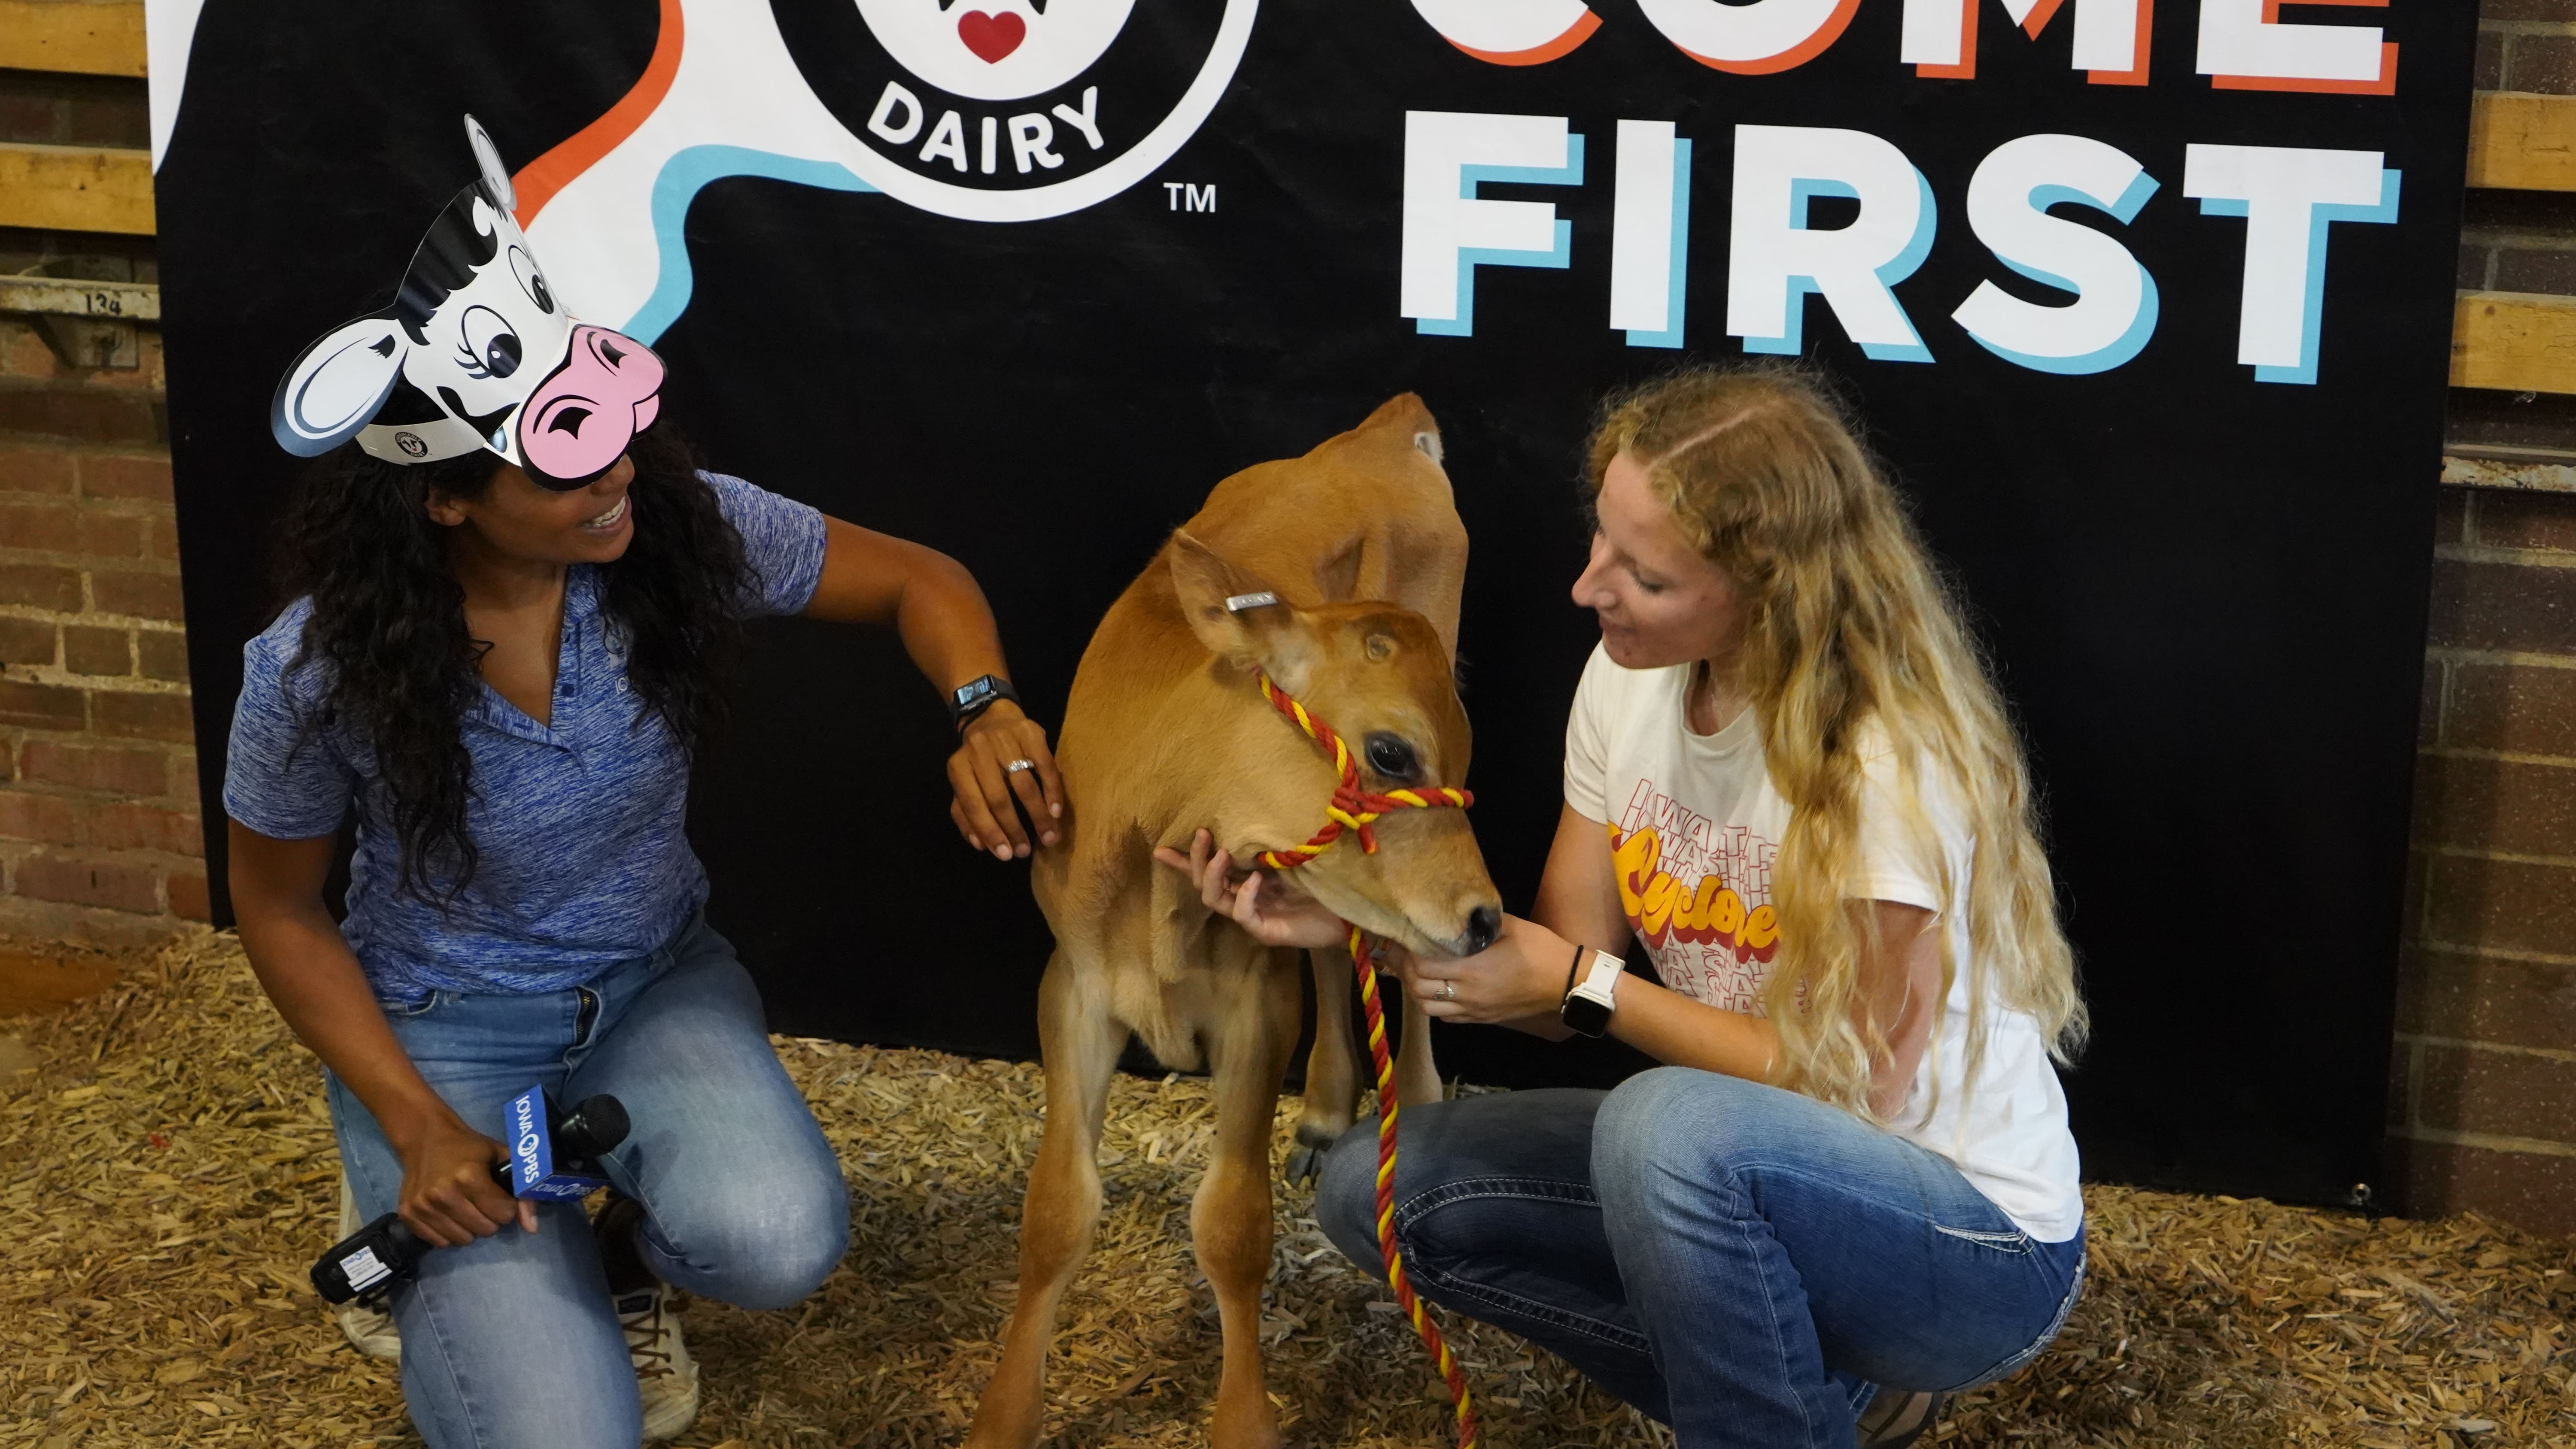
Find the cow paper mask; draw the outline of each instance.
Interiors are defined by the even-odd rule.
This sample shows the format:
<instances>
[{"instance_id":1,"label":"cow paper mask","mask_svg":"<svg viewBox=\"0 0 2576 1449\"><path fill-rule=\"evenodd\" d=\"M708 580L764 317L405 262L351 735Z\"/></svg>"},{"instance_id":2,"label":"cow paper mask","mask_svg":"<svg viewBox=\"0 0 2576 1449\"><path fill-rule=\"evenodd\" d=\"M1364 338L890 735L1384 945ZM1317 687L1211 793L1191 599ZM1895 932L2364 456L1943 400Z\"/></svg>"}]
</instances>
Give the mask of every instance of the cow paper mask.
<instances>
[{"instance_id":1,"label":"cow paper mask","mask_svg":"<svg viewBox=\"0 0 2576 1449\"><path fill-rule=\"evenodd\" d=\"M281 447L298 456L317 456L354 437L368 454L399 464L426 463L485 449L522 468L540 485L560 490L578 487L613 465L656 415L664 365L650 350L617 332L571 320L547 282L512 215L515 192L485 131L468 115L464 123L482 174L450 201L422 240L390 306L331 331L308 347L281 381L272 406L272 430Z\"/></svg>"}]
</instances>

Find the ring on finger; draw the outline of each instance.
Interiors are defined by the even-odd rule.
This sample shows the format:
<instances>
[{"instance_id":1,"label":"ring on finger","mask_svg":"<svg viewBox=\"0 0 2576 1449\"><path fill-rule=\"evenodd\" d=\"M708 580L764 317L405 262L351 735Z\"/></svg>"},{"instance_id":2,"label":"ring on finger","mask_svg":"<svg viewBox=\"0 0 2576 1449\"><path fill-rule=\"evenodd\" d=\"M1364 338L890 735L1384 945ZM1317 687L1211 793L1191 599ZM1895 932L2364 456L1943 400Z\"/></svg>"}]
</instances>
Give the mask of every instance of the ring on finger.
<instances>
[{"instance_id":1,"label":"ring on finger","mask_svg":"<svg viewBox=\"0 0 2576 1449\"><path fill-rule=\"evenodd\" d=\"M1004 767L1006 774L1035 769L1033 760L1023 757L1008 762Z\"/></svg>"},{"instance_id":2,"label":"ring on finger","mask_svg":"<svg viewBox=\"0 0 2576 1449\"><path fill-rule=\"evenodd\" d=\"M1436 999L1445 1002L1455 1000L1454 981L1443 981L1439 990L1436 994Z\"/></svg>"}]
</instances>

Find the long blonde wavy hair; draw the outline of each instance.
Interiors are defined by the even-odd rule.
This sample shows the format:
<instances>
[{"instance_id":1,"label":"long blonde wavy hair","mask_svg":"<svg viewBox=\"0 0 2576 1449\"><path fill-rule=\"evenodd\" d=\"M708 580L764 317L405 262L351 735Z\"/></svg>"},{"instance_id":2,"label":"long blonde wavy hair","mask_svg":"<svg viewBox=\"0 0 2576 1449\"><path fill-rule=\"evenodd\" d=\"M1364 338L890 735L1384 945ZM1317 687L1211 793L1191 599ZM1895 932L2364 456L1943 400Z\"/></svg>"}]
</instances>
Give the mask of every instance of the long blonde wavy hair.
<instances>
[{"instance_id":1,"label":"long blonde wavy hair","mask_svg":"<svg viewBox=\"0 0 2576 1449\"><path fill-rule=\"evenodd\" d=\"M1964 968L1972 1007L1964 1067L1971 1083L1983 1064L1993 1003L2034 1016L2058 1061L2070 1061L2088 1030L2071 949L2059 926L2052 875L2038 840L2036 802L2021 746L1981 656L1899 500L1830 393L1807 371L1779 364L1684 370L1608 400L1590 444L1587 474L1596 496L1610 462L1624 452L1639 464L1686 539L1737 586L1745 622L1738 681L1755 715L1771 780L1793 811L1771 873L1781 944L1762 999L1784 1047L1775 1082L1872 1120L1870 1075L1890 1044L1864 1008L1857 968L1877 919L1845 886L1864 875L1859 819L1866 746L1893 748L1909 843L1949 901L1957 884L1918 800L1927 774L1944 781L1974 838L1967 893L1969 961L1955 961L1950 931L1939 928L1942 985L1934 1020Z\"/></svg>"}]
</instances>

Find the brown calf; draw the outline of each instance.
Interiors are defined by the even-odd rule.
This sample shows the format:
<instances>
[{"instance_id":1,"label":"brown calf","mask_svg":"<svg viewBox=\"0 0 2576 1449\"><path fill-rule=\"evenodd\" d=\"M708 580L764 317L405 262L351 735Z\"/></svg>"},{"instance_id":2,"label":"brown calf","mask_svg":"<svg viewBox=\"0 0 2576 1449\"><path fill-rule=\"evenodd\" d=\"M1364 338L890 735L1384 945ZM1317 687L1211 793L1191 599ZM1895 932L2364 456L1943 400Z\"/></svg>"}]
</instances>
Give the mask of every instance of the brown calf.
<instances>
[{"instance_id":1,"label":"brown calf","mask_svg":"<svg viewBox=\"0 0 2576 1449\"><path fill-rule=\"evenodd\" d=\"M1324 754L1266 702L1255 681L1262 671L1350 741L1369 789L1464 783L1471 741L1451 672L1466 548L1429 411L1408 393L1301 458L1258 465L1226 479L1112 607L1082 659L1063 723L1058 757L1076 813L1069 841L1037 858L1034 889L1057 939L1039 994L1048 1119L1025 1199L1017 1307L968 1442L975 1449L1027 1449L1042 1432L1044 1362L1060 1298L1088 1247L1103 1200L1095 1159L1110 1076L1131 1030L1167 1067L1210 1070L1219 1115L1213 1158L1192 1208L1193 1243L1220 1310L1224 1358L1211 1439L1218 1449L1261 1449L1279 1440L1260 1364L1259 1300L1271 1258L1270 1153L1272 1110L1299 1027L1298 951L1266 948L1205 907L1190 880L1150 858L1206 826L1236 859L1301 843L1320 827L1337 778ZM1491 944L1501 909L1462 811L1400 810L1377 822L1377 854L1348 839L1282 879L1363 928L1417 951L1454 956ZM1350 1124L1359 1087L1350 1028L1351 962L1343 951L1314 951L1319 1018L1299 1136L1310 1152ZM1408 1004L1398 1101L1416 1105L1440 1094L1423 1016ZM1229 611L1227 598L1269 591L1282 603Z\"/></svg>"}]
</instances>

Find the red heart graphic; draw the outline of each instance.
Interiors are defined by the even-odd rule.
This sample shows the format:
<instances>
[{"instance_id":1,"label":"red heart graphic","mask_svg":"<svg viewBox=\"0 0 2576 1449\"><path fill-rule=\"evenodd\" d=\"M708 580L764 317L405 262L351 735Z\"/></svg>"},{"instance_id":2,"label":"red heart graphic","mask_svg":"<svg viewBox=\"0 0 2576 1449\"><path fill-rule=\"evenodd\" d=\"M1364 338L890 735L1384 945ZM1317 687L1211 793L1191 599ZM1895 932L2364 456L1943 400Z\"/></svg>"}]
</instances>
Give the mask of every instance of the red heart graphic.
<instances>
[{"instance_id":1,"label":"red heart graphic","mask_svg":"<svg viewBox=\"0 0 2576 1449\"><path fill-rule=\"evenodd\" d=\"M958 24L958 36L969 50L987 63L996 63L1015 51L1023 41L1027 28L1019 14L1008 12L995 15L979 11L968 11L961 15Z\"/></svg>"}]
</instances>

